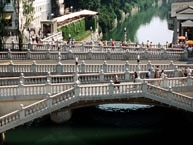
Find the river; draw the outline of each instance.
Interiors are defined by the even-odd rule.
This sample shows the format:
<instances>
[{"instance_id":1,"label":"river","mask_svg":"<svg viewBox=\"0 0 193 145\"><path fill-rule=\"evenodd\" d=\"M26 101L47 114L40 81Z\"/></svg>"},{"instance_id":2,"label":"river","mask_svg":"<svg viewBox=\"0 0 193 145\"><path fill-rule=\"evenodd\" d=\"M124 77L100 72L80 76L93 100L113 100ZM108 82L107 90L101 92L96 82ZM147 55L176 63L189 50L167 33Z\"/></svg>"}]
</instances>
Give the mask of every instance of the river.
<instances>
[{"instance_id":1,"label":"river","mask_svg":"<svg viewBox=\"0 0 193 145\"><path fill-rule=\"evenodd\" d=\"M162 44L166 44L166 42L172 43L173 39L173 31L169 30L167 21L168 9L166 6L164 6L157 8L153 7L149 9L148 9L144 12L140 12L135 15L131 17L128 17L125 21L112 31L104 35L103 40L109 40L111 39L120 41L125 39L124 27L125 29L126 27L126 37L127 41L142 43L142 42L146 43L147 41L148 40L154 44L158 44L158 43Z\"/></svg>"},{"instance_id":2,"label":"river","mask_svg":"<svg viewBox=\"0 0 193 145\"><path fill-rule=\"evenodd\" d=\"M13 129L6 132L6 140L5 145L79 145L142 145L144 144L153 145L178 144L183 145L193 141L191 133L193 126L191 122L192 114L168 107L167 108L145 105L120 104L108 105L104 104L104 105L95 106L84 108L74 109L72 117L69 121L62 124L56 124L51 121L48 115ZM127 38L134 42L146 42L148 39L154 43L163 43L172 41L173 32L167 29L166 13L162 12L164 8L151 8L132 17L127 19L114 30L105 35L104 39L124 40L124 27L127 27Z\"/></svg>"}]
</instances>

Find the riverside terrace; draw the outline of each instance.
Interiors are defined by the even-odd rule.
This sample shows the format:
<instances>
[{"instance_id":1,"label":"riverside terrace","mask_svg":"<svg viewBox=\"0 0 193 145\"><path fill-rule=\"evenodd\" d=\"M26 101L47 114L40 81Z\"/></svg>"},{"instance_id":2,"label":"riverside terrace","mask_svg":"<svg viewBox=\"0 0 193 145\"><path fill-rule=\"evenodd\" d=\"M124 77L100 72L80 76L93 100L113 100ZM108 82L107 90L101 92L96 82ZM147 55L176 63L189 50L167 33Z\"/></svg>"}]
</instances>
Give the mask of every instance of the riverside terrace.
<instances>
[{"instance_id":1,"label":"riverside terrace","mask_svg":"<svg viewBox=\"0 0 193 145\"><path fill-rule=\"evenodd\" d=\"M94 64L86 63L86 61L82 60L82 62L77 65L75 65L75 61L71 61L74 63L69 64L64 61L63 62L63 63L59 60L55 62L51 62L47 60L43 60L40 64L36 63L36 61L27 62L27 59L24 63L23 61L15 62L11 61L7 63L0 63L0 76L4 77L13 76L20 76L22 72L24 76L34 75L37 76L43 75L45 76L49 74L54 75L73 74L78 71L79 74L97 73L101 74L106 73L121 73L125 75L126 76L131 74L135 71L139 71L142 78L147 70L151 69L153 73L155 67L159 65L159 69L162 70L168 71L172 71L173 72L173 76L177 76L177 74L180 70L182 68L188 67L193 68L193 64L181 63L180 64L180 60L177 64L172 61L163 64L161 61L157 61L161 63L156 63L152 64L150 60L145 63L141 63L141 62L137 64L135 63L130 64L129 61L122 62L122 63L114 61L112 61L113 63L109 64L105 61L96 61L101 63L102 64L94 62L96 63ZM89 62L94 60L87 60ZM172 74L168 74L168 78L170 75Z\"/></svg>"},{"instance_id":2,"label":"riverside terrace","mask_svg":"<svg viewBox=\"0 0 193 145\"><path fill-rule=\"evenodd\" d=\"M133 43L128 44L128 46L122 46L121 47L120 42L116 42L115 46L111 46L109 41L108 43L107 41L107 46L103 46L99 41L97 42L90 43L86 42L76 42L72 45L67 45L66 43L60 42L55 43L57 44L52 45L48 43L46 44L23 44L22 51L18 51L19 49L19 44L13 43L8 43L3 45L3 50L6 50L0 52L0 60L43 60L47 59L54 60L67 60L71 59L71 60L77 57L82 60L127 60L136 59L139 54L141 58L145 60L150 59L163 59L184 60L188 60L188 57L192 54L185 49L179 48L178 47L170 48L166 47L166 45L153 45L149 48L148 48L144 45L137 45Z\"/></svg>"}]
</instances>

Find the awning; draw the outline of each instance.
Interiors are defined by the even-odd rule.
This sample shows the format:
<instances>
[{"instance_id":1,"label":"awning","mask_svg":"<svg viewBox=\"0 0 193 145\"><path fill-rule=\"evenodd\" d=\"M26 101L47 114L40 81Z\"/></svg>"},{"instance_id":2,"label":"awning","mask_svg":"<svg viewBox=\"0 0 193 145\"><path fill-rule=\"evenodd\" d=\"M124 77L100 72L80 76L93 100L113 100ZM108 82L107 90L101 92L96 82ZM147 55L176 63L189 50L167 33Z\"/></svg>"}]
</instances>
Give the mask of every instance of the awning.
<instances>
[{"instance_id":1,"label":"awning","mask_svg":"<svg viewBox=\"0 0 193 145\"><path fill-rule=\"evenodd\" d=\"M193 21L189 20L186 21L181 23L182 27L193 27Z\"/></svg>"},{"instance_id":2,"label":"awning","mask_svg":"<svg viewBox=\"0 0 193 145\"><path fill-rule=\"evenodd\" d=\"M4 19L9 20L11 19L12 15L12 13L4 13L3 15Z\"/></svg>"}]
</instances>

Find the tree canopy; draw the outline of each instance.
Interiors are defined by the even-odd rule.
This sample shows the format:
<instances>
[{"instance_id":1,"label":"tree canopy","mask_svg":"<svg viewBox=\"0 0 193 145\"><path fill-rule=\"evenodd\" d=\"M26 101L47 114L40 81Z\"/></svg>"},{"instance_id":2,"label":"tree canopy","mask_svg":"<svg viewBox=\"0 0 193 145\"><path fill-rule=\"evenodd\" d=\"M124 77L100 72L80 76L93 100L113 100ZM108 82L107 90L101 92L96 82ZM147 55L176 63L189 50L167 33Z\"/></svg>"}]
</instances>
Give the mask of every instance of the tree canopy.
<instances>
[{"instance_id":1,"label":"tree canopy","mask_svg":"<svg viewBox=\"0 0 193 145\"><path fill-rule=\"evenodd\" d=\"M122 18L122 13L130 13L132 9L132 8L137 6L140 10L144 10L149 7L151 7L153 3L157 2L159 0L78 0L80 1L75 0L71 0L69 1L65 1L65 6L67 7L71 7L72 5L74 10L87 9L99 12L99 24L102 32L106 33L105 32L112 29L113 27L113 23L116 17L119 22Z\"/></svg>"}]
</instances>

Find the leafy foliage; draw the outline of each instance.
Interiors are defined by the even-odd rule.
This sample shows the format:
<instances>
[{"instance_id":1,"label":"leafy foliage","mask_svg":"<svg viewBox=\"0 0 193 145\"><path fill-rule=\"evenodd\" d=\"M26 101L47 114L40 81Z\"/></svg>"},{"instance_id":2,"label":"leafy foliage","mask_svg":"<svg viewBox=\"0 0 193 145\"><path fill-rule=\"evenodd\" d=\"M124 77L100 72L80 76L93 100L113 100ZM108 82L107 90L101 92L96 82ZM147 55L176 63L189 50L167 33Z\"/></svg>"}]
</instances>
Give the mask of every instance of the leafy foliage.
<instances>
[{"instance_id":1,"label":"leafy foliage","mask_svg":"<svg viewBox=\"0 0 193 145\"><path fill-rule=\"evenodd\" d=\"M105 33L106 32L110 30L112 30L114 20L117 18L118 21L122 19L122 13L130 13L132 9L134 6L138 6L141 10L144 10L152 6L153 3L157 2L157 0L86 0L78 0L80 1L75 0L71 0L69 1L65 1L66 8L67 7L74 6L72 7L76 10L83 9L88 9L99 12L99 20L100 30Z\"/></svg>"}]
</instances>

